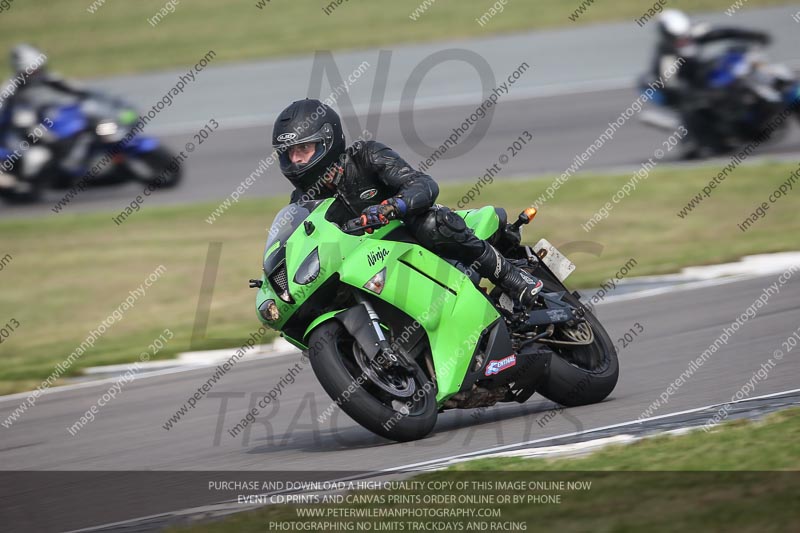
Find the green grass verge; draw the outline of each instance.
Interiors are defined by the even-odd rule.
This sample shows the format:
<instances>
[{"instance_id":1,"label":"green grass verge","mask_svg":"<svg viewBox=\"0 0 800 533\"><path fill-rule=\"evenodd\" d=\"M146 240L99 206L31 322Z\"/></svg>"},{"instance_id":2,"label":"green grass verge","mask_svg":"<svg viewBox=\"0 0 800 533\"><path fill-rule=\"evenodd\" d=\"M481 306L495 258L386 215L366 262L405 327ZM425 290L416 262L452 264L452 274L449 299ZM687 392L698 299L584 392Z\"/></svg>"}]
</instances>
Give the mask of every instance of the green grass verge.
<instances>
[{"instance_id":1,"label":"green grass verge","mask_svg":"<svg viewBox=\"0 0 800 533\"><path fill-rule=\"evenodd\" d=\"M755 471L800 470L800 409L795 408L773 414L760 423L742 420L725 423L707 432L700 430L677 436L660 436L639 441L630 445L617 445L609 446L584 457L554 459L550 460L542 459L501 458L470 461L453 467L452 471L543 471L560 472L593 471Z\"/></svg>"},{"instance_id":2,"label":"green grass verge","mask_svg":"<svg viewBox=\"0 0 800 533\"><path fill-rule=\"evenodd\" d=\"M385 46L393 44L470 37L535 29L568 26L610 20L629 20L633 31L654 31L650 24L642 29L634 23L653 3L634 0L604 0L595 2L573 23L568 18L580 4L580 0L510 0L504 10L482 27L476 22L495 2L491 0L436 1L418 21L412 21L409 16L423 1L369 2L365 0L348 0L327 16L323 10L330 0L271 0L262 10L256 7L257 0L222 2L215 0L184 0L154 28L148 22L167 2L160 0L117 1L87 0L32 1L12 0L10 8L0 14L4 30L0 34L0 50L19 42L32 42L44 48L54 66L68 76L97 76L173 67L188 68L211 48L218 53L215 63L292 55L320 50ZM698 11L721 10L729 7L732 0L670 0L668 7ZM788 3L784 0L749 0L745 8ZM86 10L94 3L101 4L94 14Z\"/></svg>"},{"instance_id":3,"label":"green grass verge","mask_svg":"<svg viewBox=\"0 0 800 533\"><path fill-rule=\"evenodd\" d=\"M193 349L235 346L259 327L254 310L254 291L247 288L247 279L260 275L263 247L269 225L286 198L243 199L211 226L204 221L217 203L170 207L147 207L117 227L108 213L62 214L41 218L0 221L1 255L10 254L14 259L0 271L0 325L14 318L22 325L0 344L0 393L26 389L49 374L159 265L167 267L160 280L71 367L71 375L88 366L134 361L166 327L176 334L158 356L167 358L187 349L197 311L199 290L211 242L221 242L222 252L210 309L207 335ZM578 267L568 282L572 288L591 287L614 275L632 257L638 263L629 271L630 276L675 272L682 267L731 261L748 254L795 250L800 224L792 197L773 205L766 216L744 235L735 226L788 177L796 165L772 163L741 167L715 190L714 194L683 221L675 213L719 171L713 167L684 170L656 169L588 235L580 228L630 177L573 177L540 212L535 222L524 231L525 241L533 243L543 236L559 247L575 241L593 241L600 245L601 255L574 251L569 254ZM473 206L492 204L506 207L512 217L528 205L552 182L549 177L536 180L495 182L485 187ZM453 207L472 184L443 185L439 201Z\"/></svg>"},{"instance_id":4,"label":"green grass verge","mask_svg":"<svg viewBox=\"0 0 800 533\"><path fill-rule=\"evenodd\" d=\"M639 531L662 532L709 531L764 532L795 531L800 515L797 503L800 492L800 408L773 414L761 422L739 421L722 425L708 433L698 431L680 436L665 436L644 440L631 445L609 447L583 458L557 459L485 459L463 463L447 470L414 477L419 482L444 481L466 482L487 481L591 482L591 489L581 491L557 490L537 493L547 495L561 494L560 503L535 504L458 505L464 507L500 509L502 518L491 521L527 524L527 531L551 530L556 531L628 532ZM213 533L271 531L269 523L307 524L317 519L299 518L296 505L272 505L253 512L240 513L221 521L169 530L175 532ZM443 490L448 494L511 494L534 495L533 491L481 490ZM467 527L468 519L451 519L449 531L478 531ZM343 518L340 522L370 521L372 531L389 520ZM354 509L377 508L374 504L344 504L337 507ZM448 504L414 505L418 508L439 508ZM430 494L430 491L403 491L404 494ZM384 494L388 500L389 491L376 491L371 494ZM436 522L441 519L433 518L414 520ZM383 507L404 507L387 502ZM310 527L304 531L322 531Z\"/></svg>"}]
</instances>

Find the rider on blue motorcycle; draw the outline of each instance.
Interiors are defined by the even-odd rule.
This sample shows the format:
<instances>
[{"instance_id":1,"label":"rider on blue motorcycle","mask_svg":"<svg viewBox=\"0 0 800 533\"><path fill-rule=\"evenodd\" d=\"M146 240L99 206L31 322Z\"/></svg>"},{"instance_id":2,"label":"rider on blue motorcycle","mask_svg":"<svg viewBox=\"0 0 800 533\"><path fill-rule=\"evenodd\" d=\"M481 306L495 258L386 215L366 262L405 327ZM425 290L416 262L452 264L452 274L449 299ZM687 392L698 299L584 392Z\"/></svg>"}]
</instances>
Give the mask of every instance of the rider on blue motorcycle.
<instances>
[{"instance_id":1,"label":"rider on blue motorcycle","mask_svg":"<svg viewBox=\"0 0 800 533\"><path fill-rule=\"evenodd\" d=\"M48 71L46 54L29 44L21 44L14 47L10 54L10 62L15 76L9 80L2 92L3 100L0 104L0 142L13 151L18 143L15 138L25 139L28 129L37 125L45 116L48 108L79 103L91 93ZM92 137L88 132L71 139L67 145L56 144L49 147L59 161L60 167L75 176L85 170L81 168Z\"/></svg>"},{"instance_id":2,"label":"rider on blue motorcycle","mask_svg":"<svg viewBox=\"0 0 800 533\"><path fill-rule=\"evenodd\" d=\"M714 63L703 57L705 47L715 42L734 41L767 45L770 41L770 36L763 32L738 28L713 28L707 24L694 24L686 14L678 10L670 9L664 11L657 19L659 37L655 55L648 73L642 84L644 86L655 80L661 80L661 104L669 108L678 109L688 106L694 110L688 113L682 113L685 124L693 137L689 140L691 148L686 153L687 158L700 157L724 152L730 144L725 130L717 126L713 111L733 114L740 106L741 93L733 85L722 88L711 86L709 72ZM680 60L677 75L669 75Z\"/></svg>"},{"instance_id":3,"label":"rider on blue motorcycle","mask_svg":"<svg viewBox=\"0 0 800 533\"><path fill-rule=\"evenodd\" d=\"M738 28L713 28L707 24L693 24L690 18L680 10L668 9L659 16L657 22L659 36L656 51L649 74L655 79L663 79L666 83L664 91L667 105L673 105L688 90L705 88L706 84L704 64L701 60L701 51L704 46L716 42L727 40L734 40L765 45L770 43L770 36L763 32ZM671 77L664 75L679 58L683 61L677 76Z\"/></svg>"}]
</instances>

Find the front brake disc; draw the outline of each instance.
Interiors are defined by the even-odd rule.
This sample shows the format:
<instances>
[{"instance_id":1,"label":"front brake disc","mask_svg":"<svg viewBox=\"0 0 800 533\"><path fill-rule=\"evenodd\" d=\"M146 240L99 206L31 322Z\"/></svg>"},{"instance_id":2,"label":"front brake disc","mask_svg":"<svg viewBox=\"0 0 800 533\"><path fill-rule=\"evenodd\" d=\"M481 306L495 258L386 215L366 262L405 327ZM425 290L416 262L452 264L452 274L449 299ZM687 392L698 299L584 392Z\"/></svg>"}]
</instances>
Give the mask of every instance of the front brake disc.
<instances>
[{"instance_id":1,"label":"front brake disc","mask_svg":"<svg viewBox=\"0 0 800 533\"><path fill-rule=\"evenodd\" d=\"M412 376L401 376L398 374L387 374L385 370L376 371L373 365L368 361L365 353L358 344L353 342L353 353L356 361L364 374L369 378L371 382L382 390L395 397L402 398L407 398L412 396L416 390L415 382Z\"/></svg>"}]
</instances>

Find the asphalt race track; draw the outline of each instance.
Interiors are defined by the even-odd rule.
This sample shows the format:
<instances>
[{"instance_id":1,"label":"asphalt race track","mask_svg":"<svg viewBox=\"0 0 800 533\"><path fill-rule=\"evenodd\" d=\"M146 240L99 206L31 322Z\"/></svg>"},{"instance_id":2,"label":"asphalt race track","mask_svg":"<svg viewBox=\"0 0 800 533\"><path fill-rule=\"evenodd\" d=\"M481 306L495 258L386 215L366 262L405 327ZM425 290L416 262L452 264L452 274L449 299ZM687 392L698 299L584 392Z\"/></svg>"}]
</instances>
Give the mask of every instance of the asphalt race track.
<instances>
[{"instance_id":1,"label":"asphalt race track","mask_svg":"<svg viewBox=\"0 0 800 533\"><path fill-rule=\"evenodd\" d=\"M66 429L109 387L108 383L49 392L6 433L0 449L0 462L6 469L91 471L136 470L302 471L312 473L375 471L634 420L729 326L778 278L770 276L601 305L598 314L615 340L638 321L645 331L620 353L621 374L618 386L609 399L600 404L570 409L554 417L546 415L556 406L538 395L523 405L499 405L474 418L475 411L453 411L441 414L434 433L426 440L398 445L375 436L338 411L322 425L316 419L331 403L308 367L303 367L294 384L286 386L274 407L268 407L249 431L232 438L226 431L240 420L253 403L269 392L297 361L286 357L237 364L188 415L167 431L161 426L214 371L208 368L135 380L73 438ZM651 416L657 416L729 401L800 324L800 280L795 276L750 320ZM101 515L84 508L59 526L77 528L141 516L145 511L134 502L122 497L114 510L104 506ZM796 353L786 353L750 396L774 393L796 388L800 362ZM22 399L4 398L0 400L0 417L4 418ZM159 501L161 512L171 511L168 501ZM73 490L98 490L75 483ZM704 313L686 313L687 309L701 309ZM106 519L99 523L88 518L101 516ZM182 509L186 502L173 502Z\"/></svg>"}]
</instances>

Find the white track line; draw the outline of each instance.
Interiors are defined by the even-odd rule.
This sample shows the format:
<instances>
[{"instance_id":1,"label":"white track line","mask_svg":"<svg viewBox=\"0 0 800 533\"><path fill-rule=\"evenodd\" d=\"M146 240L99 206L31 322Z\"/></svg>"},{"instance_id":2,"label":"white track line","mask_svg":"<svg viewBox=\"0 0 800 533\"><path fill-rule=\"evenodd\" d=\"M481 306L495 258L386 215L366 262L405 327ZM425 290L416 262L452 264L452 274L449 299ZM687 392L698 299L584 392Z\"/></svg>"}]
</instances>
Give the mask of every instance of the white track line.
<instances>
[{"instance_id":1,"label":"white track line","mask_svg":"<svg viewBox=\"0 0 800 533\"><path fill-rule=\"evenodd\" d=\"M735 404L763 399L800 392L800 388L767 394L735 401L713 404L705 406L647 418L640 420L633 420L577 432L573 432L550 437L536 439L519 443L500 446L463 454L456 455L395 467L380 471L384 473L415 469L436 464L480 457L510 449L528 446L543 442L572 437L612 429L642 424L651 421L693 413L729 404Z\"/></svg>"}]
</instances>

